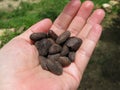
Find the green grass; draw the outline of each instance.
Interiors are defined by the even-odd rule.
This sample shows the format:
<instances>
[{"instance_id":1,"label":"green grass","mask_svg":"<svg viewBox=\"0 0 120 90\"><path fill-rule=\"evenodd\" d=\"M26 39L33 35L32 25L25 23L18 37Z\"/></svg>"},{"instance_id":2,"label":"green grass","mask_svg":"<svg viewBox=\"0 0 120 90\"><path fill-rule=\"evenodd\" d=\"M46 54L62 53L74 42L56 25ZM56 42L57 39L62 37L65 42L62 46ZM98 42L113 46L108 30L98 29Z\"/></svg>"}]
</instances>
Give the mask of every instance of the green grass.
<instances>
[{"instance_id":1,"label":"green grass","mask_svg":"<svg viewBox=\"0 0 120 90\"><path fill-rule=\"evenodd\" d=\"M27 29L29 27L36 22L44 18L50 18L53 22L55 19L61 11L65 5L69 0L59 1L61 0L55 1L57 0L49 0L51 1L45 0L41 0L41 2L39 3L32 4L25 2L21 2L20 7L19 7L15 10L11 12L7 12L1 11L0 14L0 28L12 28L10 27L18 28L23 25L26 25ZM95 4L95 6L97 5L101 6L101 4L110 1L108 0L93 0ZM81 0L83 1L85 0Z\"/></svg>"},{"instance_id":2,"label":"green grass","mask_svg":"<svg viewBox=\"0 0 120 90\"><path fill-rule=\"evenodd\" d=\"M61 2L62 1L57 1L57 2L54 0L49 1L47 0L43 0L39 3L32 4L25 2L21 2L20 7L19 7L15 10L11 12L3 12L5 11L0 12L0 28L12 28L10 27L18 28L23 25L24 25L28 28L29 27L36 22L44 18L49 18L53 20L56 18L64 6L67 2L69 0L65 0Z\"/></svg>"},{"instance_id":3,"label":"green grass","mask_svg":"<svg viewBox=\"0 0 120 90\"><path fill-rule=\"evenodd\" d=\"M94 2L95 6L96 4L101 5L104 3L107 3L111 0L91 0ZM86 0L81 0L82 2Z\"/></svg>"},{"instance_id":4,"label":"green grass","mask_svg":"<svg viewBox=\"0 0 120 90\"><path fill-rule=\"evenodd\" d=\"M11 12L0 11L0 28L15 28L16 30L20 28L21 26L25 26L26 30L28 28L35 23L45 18L50 18L53 22L59 14L61 12L65 5L69 0L65 0L61 2L60 0L56 2L56 0L49 0L51 1L45 0L41 0L41 2L30 4L32 3L25 2L21 2L20 6L16 9ZM0 48L1 47L11 39L17 35L19 34L17 34L13 32L14 33L10 33L6 35L11 37L8 37L4 36L4 35L0 37L0 40L3 42L1 46L0 44Z\"/></svg>"},{"instance_id":5,"label":"green grass","mask_svg":"<svg viewBox=\"0 0 120 90\"><path fill-rule=\"evenodd\" d=\"M19 33L6 30L2 36L0 36L0 41L2 41L2 44L1 42L0 47L2 47L4 45L14 37L18 35L19 35Z\"/></svg>"}]
</instances>

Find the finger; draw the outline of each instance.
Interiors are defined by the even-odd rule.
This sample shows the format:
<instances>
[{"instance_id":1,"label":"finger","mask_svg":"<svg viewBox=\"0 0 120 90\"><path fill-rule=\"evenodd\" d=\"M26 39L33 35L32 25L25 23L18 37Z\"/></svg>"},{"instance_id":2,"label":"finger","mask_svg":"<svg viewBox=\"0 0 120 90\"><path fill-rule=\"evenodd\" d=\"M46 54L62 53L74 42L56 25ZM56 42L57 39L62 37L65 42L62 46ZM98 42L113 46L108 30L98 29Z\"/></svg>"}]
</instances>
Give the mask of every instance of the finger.
<instances>
[{"instance_id":1,"label":"finger","mask_svg":"<svg viewBox=\"0 0 120 90\"><path fill-rule=\"evenodd\" d=\"M78 68L81 73L82 75L87 65L89 60L96 45L96 44L98 41L100 37L102 31L102 27L98 24L95 24L93 28L91 30L86 38L83 43L79 50L77 51L76 56L75 64L76 64Z\"/></svg>"},{"instance_id":2,"label":"finger","mask_svg":"<svg viewBox=\"0 0 120 90\"><path fill-rule=\"evenodd\" d=\"M54 32L58 34L58 35L65 31L74 17L79 9L80 5L80 0L71 0L66 6L62 12L58 17L53 24L51 28Z\"/></svg>"},{"instance_id":3,"label":"finger","mask_svg":"<svg viewBox=\"0 0 120 90\"><path fill-rule=\"evenodd\" d=\"M85 1L82 5L76 16L73 20L68 29L71 33L72 35L73 36L74 36L80 32L80 31L83 27L86 22L86 20L91 13L93 9L94 5L91 1Z\"/></svg>"},{"instance_id":4,"label":"finger","mask_svg":"<svg viewBox=\"0 0 120 90\"><path fill-rule=\"evenodd\" d=\"M89 19L88 17L87 23L93 24L93 25L97 23L98 24L100 24L103 19L105 15L105 13L103 9L98 9L94 11L94 12L90 17Z\"/></svg>"},{"instance_id":5,"label":"finger","mask_svg":"<svg viewBox=\"0 0 120 90\"><path fill-rule=\"evenodd\" d=\"M32 26L26 31L19 36L20 37L31 43L31 42L30 38L29 38L32 33L39 32L47 32L50 28L52 24L51 20L49 19L45 19L41 21Z\"/></svg>"},{"instance_id":6,"label":"finger","mask_svg":"<svg viewBox=\"0 0 120 90\"><path fill-rule=\"evenodd\" d=\"M101 9L97 9L99 10L95 10L93 13L88 19L86 24L78 35L78 37L82 38L82 39L86 38L86 37L91 29L94 25L95 24L100 24L102 21L105 15L105 12Z\"/></svg>"}]
</instances>

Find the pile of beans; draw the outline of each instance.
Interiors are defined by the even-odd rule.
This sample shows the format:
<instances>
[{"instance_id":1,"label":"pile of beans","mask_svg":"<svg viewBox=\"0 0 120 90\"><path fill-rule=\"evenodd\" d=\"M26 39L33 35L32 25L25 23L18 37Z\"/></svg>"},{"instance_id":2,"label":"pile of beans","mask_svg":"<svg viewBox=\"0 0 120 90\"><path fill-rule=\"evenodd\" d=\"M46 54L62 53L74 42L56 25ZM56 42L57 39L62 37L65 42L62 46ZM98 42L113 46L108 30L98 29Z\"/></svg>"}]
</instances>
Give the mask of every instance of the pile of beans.
<instances>
[{"instance_id":1,"label":"pile of beans","mask_svg":"<svg viewBox=\"0 0 120 90\"><path fill-rule=\"evenodd\" d=\"M63 71L63 67L69 66L73 61L74 63L75 58L75 54L77 50L78 50L82 43L82 40L80 38L74 37L70 37L71 33L68 31L66 31L60 35L59 36L51 30L50 29L47 33L42 32L36 33L34 33L30 35L30 39L34 42L34 44L36 47L39 53L40 64L43 69L51 72L57 75L61 75Z\"/></svg>"}]
</instances>

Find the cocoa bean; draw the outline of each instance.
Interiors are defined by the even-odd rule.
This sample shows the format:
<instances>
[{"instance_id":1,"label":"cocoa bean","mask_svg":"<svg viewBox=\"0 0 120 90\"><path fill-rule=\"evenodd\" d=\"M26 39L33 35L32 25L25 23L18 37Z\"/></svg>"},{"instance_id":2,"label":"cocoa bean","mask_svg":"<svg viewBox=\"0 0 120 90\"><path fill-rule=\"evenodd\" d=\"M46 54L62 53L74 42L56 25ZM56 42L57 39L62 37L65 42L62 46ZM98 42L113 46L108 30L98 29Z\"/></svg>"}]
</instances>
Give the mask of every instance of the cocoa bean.
<instances>
[{"instance_id":1,"label":"cocoa bean","mask_svg":"<svg viewBox=\"0 0 120 90\"><path fill-rule=\"evenodd\" d=\"M48 70L47 63L47 58L43 57L44 56L39 56L39 58L41 66L44 70Z\"/></svg>"},{"instance_id":2,"label":"cocoa bean","mask_svg":"<svg viewBox=\"0 0 120 90\"><path fill-rule=\"evenodd\" d=\"M56 54L62 51L62 47L61 46L57 44L53 44L49 49L49 54Z\"/></svg>"},{"instance_id":3,"label":"cocoa bean","mask_svg":"<svg viewBox=\"0 0 120 90\"><path fill-rule=\"evenodd\" d=\"M39 32L41 33L34 33L30 35L30 39L34 41L35 42L42 39L47 37L47 34L43 32Z\"/></svg>"},{"instance_id":4,"label":"cocoa bean","mask_svg":"<svg viewBox=\"0 0 120 90\"><path fill-rule=\"evenodd\" d=\"M67 66L71 64L71 62L68 57L61 57L63 56L59 57L58 61L63 67Z\"/></svg>"},{"instance_id":5,"label":"cocoa bean","mask_svg":"<svg viewBox=\"0 0 120 90\"><path fill-rule=\"evenodd\" d=\"M66 56L69 52L69 48L65 45L64 45L60 54L62 56Z\"/></svg>"},{"instance_id":6,"label":"cocoa bean","mask_svg":"<svg viewBox=\"0 0 120 90\"><path fill-rule=\"evenodd\" d=\"M59 36L51 30L49 30L47 34L45 33L32 33L34 34L30 35L30 39L34 41L36 43L34 43L39 53L39 58L41 66L43 69L51 72L57 75L61 75L63 71L63 67L65 67L71 64L75 59L75 52L78 50L82 43L82 40L80 38L74 37L70 37L70 32L68 31L66 31Z\"/></svg>"},{"instance_id":7,"label":"cocoa bean","mask_svg":"<svg viewBox=\"0 0 120 90\"><path fill-rule=\"evenodd\" d=\"M48 55L48 59L52 60L53 61L57 61L60 56L60 54L55 54L51 55Z\"/></svg>"},{"instance_id":8,"label":"cocoa bean","mask_svg":"<svg viewBox=\"0 0 120 90\"><path fill-rule=\"evenodd\" d=\"M48 41L49 41L53 44L55 44L55 41L53 39L49 38L48 37Z\"/></svg>"},{"instance_id":9,"label":"cocoa bean","mask_svg":"<svg viewBox=\"0 0 120 90\"><path fill-rule=\"evenodd\" d=\"M56 43L59 44L63 44L70 36L70 32L68 31L66 31L59 36L58 37L56 40Z\"/></svg>"},{"instance_id":10,"label":"cocoa bean","mask_svg":"<svg viewBox=\"0 0 120 90\"><path fill-rule=\"evenodd\" d=\"M49 40L45 39L43 39L41 40L36 42L35 45L38 50L39 54L39 55L46 56L48 53L49 49L52 45L52 44Z\"/></svg>"},{"instance_id":11,"label":"cocoa bean","mask_svg":"<svg viewBox=\"0 0 120 90\"><path fill-rule=\"evenodd\" d=\"M65 45L69 47L71 49L69 50L76 51L77 51L81 45L82 44L82 40L79 38L75 37L71 37L66 41Z\"/></svg>"},{"instance_id":12,"label":"cocoa bean","mask_svg":"<svg viewBox=\"0 0 120 90\"><path fill-rule=\"evenodd\" d=\"M57 34L52 31L54 30L49 30L48 33L48 37L54 39L52 40L56 40L58 38Z\"/></svg>"},{"instance_id":13,"label":"cocoa bean","mask_svg":"<svg viewBox=\"0 0 120 90\"><path fill-rule=\"evenodd\" d=\"M69 52L69 53L68 57L71 62L74 62L75 60L75 52Z\"/></svg>"},{"instance_id":14,"label":"cocoa bean","mask_svg":"<svg viewBox=\"0 0 120 90\"><path fill-rule=\"evenodd\" d=\"M50 60L48 60L47 63L48 70L53 73L57 75L61 75L63 71L63 69L60 63L56 61L54 62Z\"/></svg>"},{"instance_id":15,"label":"cocoa bean","mask_svg":"<svg viewBox=\"0 0 120 90\"><path fill-rule=\"evenodd\" d=\"M61 64L57 61L55 61L56 66L57 64L58 72L57 70L57 75L61 75L63 72L63 68Z\"/></svg>"}]
</instances>

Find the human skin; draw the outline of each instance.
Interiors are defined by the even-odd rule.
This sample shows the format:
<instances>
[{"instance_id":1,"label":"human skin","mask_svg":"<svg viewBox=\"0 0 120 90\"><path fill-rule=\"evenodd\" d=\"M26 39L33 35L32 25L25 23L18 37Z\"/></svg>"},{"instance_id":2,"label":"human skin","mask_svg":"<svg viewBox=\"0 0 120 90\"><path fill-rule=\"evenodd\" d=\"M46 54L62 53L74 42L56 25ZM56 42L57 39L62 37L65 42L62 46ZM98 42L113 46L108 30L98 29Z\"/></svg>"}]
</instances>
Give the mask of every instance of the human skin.
<instances>
[{"instance_id":1,"label":"human skin","mask_svg":"<svg viewBox=\"0 0 120 90\"><path fill-rule=\"evenodd\" d=\"M80 84L84 71L88 63L94 49L100 37L102 31L102 27L100 24L103 19L105 15L104 11L101 9L97 9L93 11L94 5L91 1L86 1L82 3L78 0L71 0L65 7L64 9L54 22L52 23L50 19L44 19L32 26L30 28L20 35L14 38L0 49L0 90L76 90ZM75 60L70 66L64 68L63 70L63 74L59 76L56 75L48 71L42 69L40 65L39 64L40 60L38 58L38 52L32 42L29 38L30 35L35 32L46 32L51 29L52 30L59 35L66 30L70 31L72 35L70 36L75 36L82 39L83 41L82 45L76 53Z\"/></svg>"}]
</instances>

